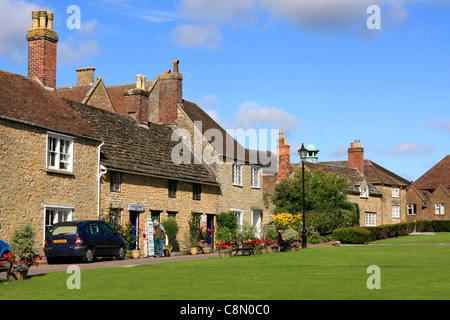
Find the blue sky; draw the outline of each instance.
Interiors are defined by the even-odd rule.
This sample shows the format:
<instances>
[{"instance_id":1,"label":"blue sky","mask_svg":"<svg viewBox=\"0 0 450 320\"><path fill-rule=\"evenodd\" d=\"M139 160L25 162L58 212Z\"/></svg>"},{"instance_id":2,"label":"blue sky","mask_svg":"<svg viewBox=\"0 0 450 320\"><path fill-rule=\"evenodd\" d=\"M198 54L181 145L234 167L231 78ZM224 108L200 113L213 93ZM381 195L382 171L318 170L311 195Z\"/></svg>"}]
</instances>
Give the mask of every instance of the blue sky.
<instances>
[{"instance_id":1,"label":"blue sky","mask_svg":"<svg viewBox=\"0 0 450 320\"><path fill-rule=\"evenodd\" d=\"M195 102L205 109L226 129L282 129L291 146L292 162L298 161L297 150L302 143L313 143L319 148L319 159L323 161L346 160L349 143L358 138L365 149L365 157L410 180L415 180L450 152L450 22L450 1L446 0L226 0L99 0L95 1L17 0L0 0L1 25L0 44L0 69L27 76L27 53L26 32L31 26L31 10L43 8L55 12L54 28L59 34L57 87L76 84L76 68L94 66L107 85L134 82L136 74L144 74L149 80L173 67L172 60L179 59L183 82L184 99ZM366 10L371 4L380 7L380 29L367 29L367 21L373 13ZM66 13L71 4L80 8L80 29L70 29L67 24L74 12Z\"/></svg>"}]
</instances>

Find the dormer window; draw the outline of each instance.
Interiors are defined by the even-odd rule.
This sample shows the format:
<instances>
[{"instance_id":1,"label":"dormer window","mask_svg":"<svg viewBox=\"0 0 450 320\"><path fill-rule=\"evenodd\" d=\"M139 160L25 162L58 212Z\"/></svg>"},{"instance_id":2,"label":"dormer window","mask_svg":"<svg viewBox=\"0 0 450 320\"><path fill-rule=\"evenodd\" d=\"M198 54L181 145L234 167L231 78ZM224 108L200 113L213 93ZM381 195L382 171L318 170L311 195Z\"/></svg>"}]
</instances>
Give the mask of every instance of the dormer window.
<instances>
[{"instance_id":1,"label":"dormer window","mask_svg":"<svg viewBox=\"0 0 450 320\"><path fill-rule=\"evenodd\" d=\"M368 185L365 179L364 179L361 184L359 188L360 194L360 198L369 198L369 190Z\"/></svg>"}]
</instances>

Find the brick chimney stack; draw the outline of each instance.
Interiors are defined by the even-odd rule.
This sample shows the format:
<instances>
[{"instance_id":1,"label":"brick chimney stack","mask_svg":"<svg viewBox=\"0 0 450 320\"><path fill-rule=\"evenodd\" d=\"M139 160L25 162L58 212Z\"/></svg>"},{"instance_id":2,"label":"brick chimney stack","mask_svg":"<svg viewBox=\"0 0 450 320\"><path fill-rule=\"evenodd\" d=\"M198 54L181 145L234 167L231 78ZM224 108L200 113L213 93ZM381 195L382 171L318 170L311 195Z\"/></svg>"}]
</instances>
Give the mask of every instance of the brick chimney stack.
<instances>
[{"instance_id":1,"label":"brick chimney stack","mask_svg":"<svg viewBox=\"0 0 450 320\"><path fill-rule=\"evenodd\" d=\"M348 168L354 168L358 169L360 173L364 174L364 150L361 146L360 140L356 140L350 144L350 148L348 150Z\"/></svg>"},{"instance_id":2,"label":"brick chimney stack","mask_svg":"<svg viewBox=\"0 0 450 320\"><path fill-rule=\"evenodd\" d=\"M56 65L57 49L58 35L53 29L53 13L46 10L32 11L32 28L28 30L26 37L28 42L28 77L33 78L37 78L46 87L56 88Z\"/></svg>"},{"instance_id":3,"label":"brick chimney stack","mask_svg":"<svg viewBox=\"0 0 450 320\"><path fill-rule=\"evenodd\" d=\"M283 133L280 129L279 134L279 138L277 141L277 159L278 163L277 174L277 180L279 181L285 179L289 177L291 173L290 166L290 147L291 146L287 145L287 140L283 137Z\"/></svg>"},{"instance_id":4,"label":"brick chimney stack","mask_svg":"<svg viewBox=\"0 0 450 320\"><path fill-rule=\"evenodd\" d=\"M174 70L173 74L170 70L166 70L165 73L159 76L159 123L165 124L169 124L174 123L177 119L178 112L177 109L177 104L182 103L182 82L183 78L178 68L179 60L173 61L174 65Z\"/></svg>"},{"instance_id":5,"label":"brick chimney stack","mask_svg":"<svg viewBox=\"0 0 450 320\"><path fill-rule=\"evenodd\" d=\"M136 87L124 93L125 97L125 111L130 115L136 119L139 123L143 124L148 125L149 109L149 92L145 88L146 77L139 74L136 77Z\"/></svg>"}]
</instances>

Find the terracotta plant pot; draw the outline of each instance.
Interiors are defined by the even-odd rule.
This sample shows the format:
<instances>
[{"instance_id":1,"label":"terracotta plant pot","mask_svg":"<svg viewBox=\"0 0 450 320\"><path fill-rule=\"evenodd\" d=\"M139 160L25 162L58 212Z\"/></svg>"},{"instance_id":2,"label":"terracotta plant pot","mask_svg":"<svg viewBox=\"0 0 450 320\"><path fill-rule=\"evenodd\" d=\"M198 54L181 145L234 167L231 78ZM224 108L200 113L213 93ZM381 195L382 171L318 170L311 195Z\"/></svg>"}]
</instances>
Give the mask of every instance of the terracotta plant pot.
<instances>
[{"instance_id":1,"label":"terracotta plant pot","mask_svg":"<svg viewBox=\"0 0 450 320\"><path fill-rule=\"evenodd\" d=\"M196 247L191 247L190 250L190 254L192 255L196 255L198 251L198 248Z\"/></svg>"},{"instance_id":2,"label":"terracotta plant pot","mask_svg":"<svg viewBox=\"0 0 450 320\"><path fill-rule=\"evenodd\" d=\"M133 259L137 259L140 258L140 250L135 250L137 249L133 250L132 251L132 255Z\"/></svg>"},{"instance_id":3,"label":"terracotta plant pot","mask_svg":"<svg viewBox=\"0 0 450 320\"><path fill-rule=\"evenodd\" d=\"M211 251L211 247L204 247L203 246L202 251L204 254L209 254Z\"/></svg>"}]
</instances>

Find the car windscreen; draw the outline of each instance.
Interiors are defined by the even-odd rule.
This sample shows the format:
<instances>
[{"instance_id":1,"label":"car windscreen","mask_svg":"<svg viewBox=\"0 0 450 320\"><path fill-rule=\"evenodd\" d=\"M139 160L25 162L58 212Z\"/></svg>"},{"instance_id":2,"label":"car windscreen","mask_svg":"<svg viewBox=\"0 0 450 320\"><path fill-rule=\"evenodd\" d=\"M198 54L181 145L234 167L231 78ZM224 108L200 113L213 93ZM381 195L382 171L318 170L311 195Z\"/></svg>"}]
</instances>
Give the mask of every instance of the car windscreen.
<instances>
[{"instance_id":1,"label":"car windscreen","mask_svg":"<svg viewBox=\"0 0 450 320\"><path fill-rule=\"evenodd\" d=\"M56 225L51 228L48 233L48 235L52 236L61 235L75 235L77 232L78 225L76 224L65 224L63 225Z\"/></svg>"}]
</instances>

